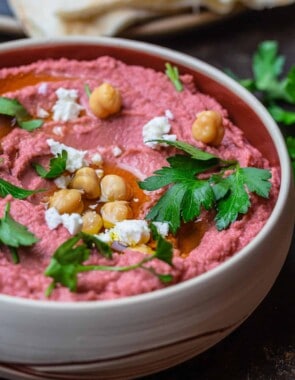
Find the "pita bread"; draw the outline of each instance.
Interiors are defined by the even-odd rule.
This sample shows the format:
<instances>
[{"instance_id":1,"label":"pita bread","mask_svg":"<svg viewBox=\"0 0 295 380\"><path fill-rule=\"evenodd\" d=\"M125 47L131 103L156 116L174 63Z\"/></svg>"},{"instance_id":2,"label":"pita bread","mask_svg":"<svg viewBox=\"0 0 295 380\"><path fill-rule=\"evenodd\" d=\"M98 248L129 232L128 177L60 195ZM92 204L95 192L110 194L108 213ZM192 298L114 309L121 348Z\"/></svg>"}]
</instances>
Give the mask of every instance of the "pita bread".
<instances>
[{"instance_id":1,"label":"pita bread","mask_svg":"<svg viewBox=\"0 0 295 380\"><path fill-rule=\"evenodd\" d=\"M27 0L10 0L11 7L23 26L25 32L32 37L43 37L48 36L53 37L73 35L88 35L97 36L102 35L109 36L113 36L129 26L136 21L145 20L155 16L155 13L145 10L137 10L125 8L119 8L110 12L97 16L93 16L86 19L78 20L63 20L55 15L60 6L60 0ZM63 0L64 4L72 4L72 0Z\"/></svg>"},{"instance_id":2,"label":"pita bread","mask_svg":"<svg viewBox=\"0 0 295 380\"><path fill-rule=\"evenodd\" d=\"M136 36L136 31L142 36L146 30L150 34L161 33L161 28L164 33L175 30L179 30L187 25L191 26L205 24L220 19L220 15L236 14L236 8L241 9L239 5L244 4L249 7L258 9L269 7L287 5L295 0L61 0L8 0L11 7L27 35L33 37L55 37L73 35L105 36L128 35L128 28L135 25L130 31Z\"/></svg>"}]
</instances>

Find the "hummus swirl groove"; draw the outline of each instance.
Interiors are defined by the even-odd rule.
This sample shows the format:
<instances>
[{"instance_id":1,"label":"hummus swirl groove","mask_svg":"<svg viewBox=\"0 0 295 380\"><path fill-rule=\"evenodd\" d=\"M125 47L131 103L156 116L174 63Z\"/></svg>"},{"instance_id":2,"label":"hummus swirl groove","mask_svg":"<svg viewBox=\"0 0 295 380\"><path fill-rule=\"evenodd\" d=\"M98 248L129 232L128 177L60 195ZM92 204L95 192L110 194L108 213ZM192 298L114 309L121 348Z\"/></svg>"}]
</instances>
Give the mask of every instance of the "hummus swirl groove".
<instances>
[{"instance_id":1,"label":"hummus swirl groove","mask_svg":"<svg viewBox=\"0 0 295 380\"><path fill-rule=\"evenodd\" d=\"M13 185L32 190L46 188L46 192L35 194L23 200L15 199L10 195L0 199L0 217L4 214L6 203L10 202L10 215L18 222L26 226L39 240L30 247L19 248L20 264L13 264L8 248L3 244L0 248L0 293L34 299L47 299L44 293L52 280L43 274L55 250L72 235L64 225L60 224L55 228L49 228L45 218L49 197L58 189L56 181L38 176L31 163L37 163L46 167L53 154L49 143L53 141L83 152L83 158L88 165L96 170L121 175L131 184L134 192L130 205L136 218L142 220L160 196L161 190L146 194L136 187L136 181L144 179L167 164L166 159L174 150L170 147L154 147L143 142L143 127L155 118L166 117L171 127L168 133L180 141L184 141L218 156L225 160L237 160L242 167L253 166L270 170L272 186L268 200L251 194L251 206L248 212L224 230L217 232L212 211L203 211L193 227L185 226L177 233L178 244L174 250L172 267L159 260L154 260L152 264L157 272L173 274L173 284L190 279L215 267L236 253L251 241L264 225L274 206L279 190L279 169L271 166L257 149L249 144L240 129L232 123L226 110L211 97L198 91L197 86L190 75L181 75L184 90L178 93L165 73L137 66L129 66L106 55L93 61L77 61L64 59L40 61L23 67L1 69L0 74L0 96L18 100L34 118L41 118L45 121L41 127L31 132L12 125L10 119L0 116L1 155L0 162L0 177ZM140 268L124 272L91 271L79 274L77 292L71 292L66 287L57 285L49 300L66 301L83 301L113 299L153 291L167 286L149 272ZM210 146L194 139L190 130L197 114L205 110L217 111L222 117L224 136L219 146ZM89 97L84 86L93 89L104 83L108 83L120 91L122 105L119 111L105 118L96 117L89 106ZM94 265L106 265L127 266L139 262L147 253L128 248L122 252L114 252L111 261L96 253L91 255L87 263ZM70 93L75 100L70 104L76 104L73 115L65 118L62 110L58 117L58 99ZM87 200L87 207L93 207Z\"/></svg>"}]
</instances>

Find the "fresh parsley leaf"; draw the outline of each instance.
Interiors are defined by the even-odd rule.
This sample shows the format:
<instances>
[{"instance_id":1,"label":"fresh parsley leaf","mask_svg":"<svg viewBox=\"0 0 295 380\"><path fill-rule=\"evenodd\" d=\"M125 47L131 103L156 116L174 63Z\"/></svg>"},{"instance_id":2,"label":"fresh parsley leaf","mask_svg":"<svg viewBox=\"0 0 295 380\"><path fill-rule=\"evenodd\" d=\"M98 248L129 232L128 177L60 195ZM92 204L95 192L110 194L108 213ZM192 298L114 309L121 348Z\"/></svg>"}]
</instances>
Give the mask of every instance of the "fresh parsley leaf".
<instances>
[{"instance_id":1,"label":"fresh parsley leaf","mask_svg":"<svg viewBox=\"0 0 295 380\"><path fill-rule=\"evenodd\" d=\"M33 166L40 177L47 179L51 179L59 177L66 169L68 154L66 150L62 150L62 152L55 157L50 160L48 172L45 168L38 164L33 164Z\"/></svg>"},{"instance_id":2,"label":"fresh parsley leaf","mask_svg":"<svg viewBox=\"0 0 295 380\"><path fill-rule=\"evenodd\" d=\"M195 178L196 174L199 174L215 166L217 162L207 161L202 161L195 160L188 156L184 155L176 155L168 158L167 160L171 167L163 167L160 169L155 171L153 176L147 178L143 181L139 183L139 187L145 190L151 191L159 189L172 183L183 181L189 181Z\"/></svg>"},{"instance_id":3,"label":"fresh parsley leaf","mask_svg":"<svg viewBox=\"0 0 295 380\"><path fill-rule=\"evenodd\" d=\"M278 77L282 72L283 67L285 60L283 56L278 56L278 45L276 41L265 41L259 45L257 51L253 57L253 70L255 83L257 90L268 91L273 91L276 87L280 85L278 81Z\"/></svg>"},{"instance_id":4,"label":"fresh parsley leaf","mask_svg":"<svg viewBox=\"0 0 295 380\"><path fill-rule=\"evenodd\" d=\"M105 257L111 259L112 257L112 251L110 247L105 243L97 238L93 235L88 234L81 232L80 234L84 242L87 246L89 248L94 248L94 247Z\"/></svg>"},{"instance_id":5,"label":"fresh parsley leaf","mask_svg":"<svg viewBox=\"0 0 295 380\"><path fill-rule=\"evenodd\" d=\"M12 255L14 263L18 263L19 259L16 248L23 246L30 246L38 241L35 235L28 231L27 227L17 222L11 217L9 213L10 209L10 203L7 203L5 208L4 217L0 218L0 243L6 245L10 248Z\"/></svg>"},{"instance_id":6,"label":"fresh parsley leaf","mask_svg":"<svg viewBox=\"0 0 295 380\"><path fill-rule=\"evenodd\" d=\"M158 201L155 206L154 205L146 216L147 220L162 222L168 222L171 230L174 235L179 228L181 224L181 215L182 207L181 207L184 196L186 192L186 183L177 183L169 188L164 194Z\"/></svg>"},{"instance_id":7,"label":"fresh parsley leaf","mask_svg":"<svg viewBox=\"0 0 295 380\"><path fill-rule=\"evenodd\" d=\"M146 263L156 258L172 265L172 245L159 235L157 239L157 245L155 254L146 256L138 263L128 266L88 265L83 265L90 255L90 249L95 248L104 256L110 259L113 257L109 247L103 242L96 238L95 236L84 233L80 233L69 239L59 246L53 255L49 264L45 271L45 275L52 278L53 280L46 290L45 295L49 297L57 284L61 284L73 292L77 291L78 277L79 273L91 271L111 271L124 272L140 268L144 269L154 274L162 281L166 283L172 280L172 276L168 275L159 274L152 268L144 266Z\"/></svg>"},{"instance_id":8,"label":"fresh parsley leaf","mask_svg":"<svg viewBox=\"0 0 295 380\"><path fill-rule=\"evenodd\" d=\"M286 91L289 103L294 104L295 104L295 66L292 66L289 71L287 76L284 82L285 90Z\"/></svg>"},{"instance_id":9,"label":"fresh parsley leaf","mask_svg":"<svg viewBox=\"0 0 295 380\"><path fill-rule=\"evenodd\" d=\"M15 99L11 99L6 97L0 97L0 114L9 116L14 117L18 119L22 119L26 118L30 116L29 114L19 101Z\"/></svg>"},{"instance_id":10,"label":"fresh parsley leaf","mask_svg":"<svg viewBox=\"0 0 295 380\"><path fill-rule=\"evenodd\" d=\"M218 157L210 153L208 153L199 149L192 145L182 141L177 141L157 140L152 140L155 141L162 142L168 144L166 145L172 146L186 153L192 157L193 159L206 161L209 160L214 160L219 161Z\"/></svg>"},{"instance_id":11,"label":"fresh parsley leaf","mask_svg":"<svg viewBox=\"0 0 295 380\"><path fill-rule=\"evenodd\" d=\"M28 131L32 131L40 127L43 123L43 121L39 119L31 119L31 115L28 112L23 106L17 99L12 99L5 97L0 97L0 114L8 116L15 117L16 120L19 127Z\"/></svg>"},{"instance_id":12,"label":"fresh parsley leaf","mask_svg":"<svg viewBox=\"0 0 295 380\"><path fill-rule=\"evenodd\" d=\"M20 199L24 199L31 195L44 191L43 189L36 190L32 190L24 189L20 187L13 185L7 181L3 180L5 179L0 178L0 197L4 198L6 196L10 194L11 195L15 198Z\"/></svg>"},{"instance_id":13,"label":"fresh parsley leaf","mask_svg":"<svg viewBox=\"0 0 295 380\"><path fill-rule=\"evenodd\" d=\"M70 291L74 292L77 288L77 284L78 280L77 276L80 270L80 266L87 260L90 254L90 250L83 244L79 245L77 244L81 239L79 235L71 238L64 242L55 252L51 260L49 265L45 271L45 275L53 278L53 282L54 286L50 286L46 291L46 295L49 296L57 283L68 287Z\"/></svg>"},{"instance_id":14,"label":"fresh parsley leaf","mask_svg":"<svg viewBox=\"0 0 295 380\"><path fill-rule=\"evenodd\" d=\"M178 92L181 92L183 89L183 85L179 77L179 71L177 67L176 66L172 66L170 63L166 63L165 65L166 69L165 72L166 74L173 84L175 88Z\"/></svg>"},{"instance_id":15,"label":"fresh parsley leaf","mask_svg":"<svg viewBox=\"0 0 295 380\"><path fill-rule=\"evenodd\" d=\"M39 119L34 119L32 120L28 120L24 121L20 120L17 121L19 126L23 129L27 130L27 131L31 132L36 129L40 128L43 124L43 120Z\"/></svg>"},{"instance_id":16,"label":"fresh parsley leaf","mask_svg":"<svg viewBox=\"0 0 295 380\"><path fill-rule=\"evenodd\" d=\"M278 54L278 43L275 41L265 41L259 44L252 61L253 79L239 80L236 75L227 69L227 73L250 91L254 93L264 104L276 122L289 126L295 124L295 111L291 107L295 105L295 65L292 66L287 73L286 77L283 77L283 67L285 62L285 58ZM291 134L287 130L283 132L286 135ZM291 157L293 169L294 169L294 159ZM291 136L289 142L293 139Z\"/></svg>"},{"instance_id":17,"label":"fresh parsley leaf","mask_svg":"<svg viewBox=\"0 0 295 380\"><path fill-rule=\"evenodd\" d=\"M286 125L290 125L295 124L295 112L289 111L279 106L274 103L271 103L268 107L268 109L273 118L278 122Z\"/></svg>"},{"instance_id":18,"label":"fresh parsley leaf","mask_svg":"<svg viewBox=\"0 0 295 380\"><path fill-rule=\"evenodd\" d=\"M220 199L217 203L217 214L215 218L216 226L218 230L226 229L230 224L236 220L239 214L246 214L250 206L250 202L249 197L244 186L243 180L241 176L236 172L235 174L228 177L224 179L228 185L229 190L226 194L226 196Z\"/></svg>"},{"instance_id":19,"label":"fresh parsley leaf","mask_svg":"<svg viewBox=\"0 0 295 380\"><path fill-rule=\"evenodd\" d=\"M85 92L88 97L89 98L91 94L91 91L89 85L86 83L84 86L84 88Z\"/></svg>"},{"instance_id":20,"label":"fresh parsley leaf","mask_svg":"<svg viewBox=\"0 0 295 380\"><path fill-rule=\"evenodd\" d=\"M229 224L235 221L240 213L246 213L250 205L248 191L257 193L261 197L268 197L271 185L268 180L271 176L268 170L253 168L240 168L236 162L222 160L215 156L211 157L205 162L195 148L186 143L178 142L177 147L190 155L176 155L168 158L169 167L164 167L154 172L152 176L139 183L139 187L145 190L152 191L168 186L165 192L147 214L145 218L151 221L168 222L171 233L176 234L182 222L187 223L197 218L203 209L210 210L216 208L218 212L216 219L217 229L227 228ZM232 175L224 176L225 171L230 171ZM197 177L202 173L202 178ZM211 173L214 168L214 174Z\"/></svg>"},{"instance_id":21,"label":"fresh parsley leaf","mask_svg":"<svg viewBox=\"0 0 295 380\"><path fill-rule=\"evenodd\" d=\"M293 170L294 178L295 176L295 137L289 136L288 136L286 141L287 145L287 148L291 159L291 163Z\"/></svg>"},{"instance_id":22,"label":"fresh parsley leaf","mask_svg":"<svg viewBox=\"0 0 295 380\"><path fill-rule=\"evenodd\" d=\"M235 171L229 176L224 178L220 176L218 183L217 181L218 190L216 191L213 184L213 191L215 192L217 201L217 209L218 211L215 219L218 231L227 228L230 224L236 220L239 214L246 214L251 204L249 195L247 191L253 192L262 197L268 198L271 186L269 180L271 177L270 171L256 168L241 168L237 167ZM216 180L218 176L214 176L212 181ZM222 182L224 185L221 187Z\"/></svg>"}]
</instances>

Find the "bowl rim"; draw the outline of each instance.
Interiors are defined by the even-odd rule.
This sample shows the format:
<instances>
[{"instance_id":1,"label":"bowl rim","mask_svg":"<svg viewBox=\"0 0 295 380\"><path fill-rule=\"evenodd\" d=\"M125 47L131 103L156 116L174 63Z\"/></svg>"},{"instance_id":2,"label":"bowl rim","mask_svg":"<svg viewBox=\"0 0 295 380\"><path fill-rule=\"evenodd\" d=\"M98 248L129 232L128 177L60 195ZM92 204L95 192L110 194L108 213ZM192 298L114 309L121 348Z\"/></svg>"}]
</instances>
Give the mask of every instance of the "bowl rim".
<instances>
[{"instance_id":1,"label":"bowl rim","mask_svg":"<svg viewBox=\"0 0 295 380\"><path fill-rule=\"evenodd\" d=\"M237 96L245 103L249 105L265 126L272 140L279 158L281 177L280 189L276 203L266 223L254 238L242 249L214 268L191 279L173 285L169 287L142 294L115 299L86 301L71 301L37 300L8 295L0 294L0 302L23 307L52 310L75 310L110 309L158 300L201 284L218 276L233 267L244 257L250 255L254 247L260 243L274 227L284 207L284 204L288 198L293 179L290 161L284 138L277 124L259 100L241 85L217 68L193 56L148 42L138 41L115 37L88 37L77 36L73 37L21 39L0 44L0 53L12 50L22 50L28 47L56 46L81 44L128 49L139 52L144 52L156 57L163 58L174 64L178 64L208 76Z\"/></svg>"}]
</instances>

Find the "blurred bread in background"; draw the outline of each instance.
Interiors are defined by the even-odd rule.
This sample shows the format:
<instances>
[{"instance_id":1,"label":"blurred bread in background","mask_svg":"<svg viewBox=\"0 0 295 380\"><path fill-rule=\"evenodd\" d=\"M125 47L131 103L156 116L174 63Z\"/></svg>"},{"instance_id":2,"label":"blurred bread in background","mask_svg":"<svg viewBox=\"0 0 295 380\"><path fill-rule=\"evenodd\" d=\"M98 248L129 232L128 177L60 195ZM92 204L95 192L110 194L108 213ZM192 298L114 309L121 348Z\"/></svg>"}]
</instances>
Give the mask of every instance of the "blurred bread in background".
<instances>
[{"instance_id":1,"label":"blurred bread in background","mask_svg":"<svg viewBox=\"0 0 295 380\"><path fill-rule=\"evenodd\" d=\"M255 9L261 9L290 4L295 0L172 0L43 0L9 0L10 7L27 35L33 37L42 37L46 36L53 37L73 35L112 36L120 35L126 32L144 34L156 33L162 31L167 32L195 25L200 25L215 21L234 14L248 8Z\"/></svg>"}]
</instances>

